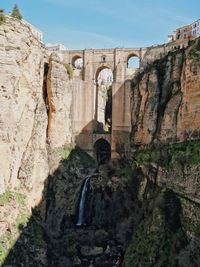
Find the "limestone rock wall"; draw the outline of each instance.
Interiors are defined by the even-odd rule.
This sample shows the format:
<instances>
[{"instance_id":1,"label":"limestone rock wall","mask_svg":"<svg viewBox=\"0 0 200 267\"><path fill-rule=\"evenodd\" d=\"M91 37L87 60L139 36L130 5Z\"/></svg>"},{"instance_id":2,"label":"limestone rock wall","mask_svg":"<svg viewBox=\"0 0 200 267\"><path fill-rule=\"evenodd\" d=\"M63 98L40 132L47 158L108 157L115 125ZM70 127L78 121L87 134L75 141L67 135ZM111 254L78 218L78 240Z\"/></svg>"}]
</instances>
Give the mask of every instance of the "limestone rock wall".
<instances>
[{"instance_id":1,"label":"limestone rock wall","mask_svg":"<svg viewBox=\"0 0 200 267\"><path fill-rule=\"evenodd\" d=\"M14 188L21 186L29 190L39 186L39 182L43 180L47 175L48 171L47 163L46 136L45 130L47 126L47 114L42 90L43 82L43 76L44 64L47 59L45 55L45 51L41 45L32 35L28 27L25 26L19 21L7 18L7 22L0 27L0 105L1 109L0 116L0 163L1 175L0 179L5 188L9 187Z\"/></svg>"},{"instance_id":2,"label":"limestone rock wall","mask_svg":"<svg viewBox=\"0 0 200 267\"><path fill-rule=\"evenodd\" d=\"M166 143L198 138L200 129L200 119L198 115L200 108L200 95L199 91L200 77L200 66L199 62L200 40L198 39L187 48L168 53L168 55L160 60L155 61L136 77L133 82L132 99L132 143L136 145L148 145L154 143Z\"/></svg>"},{"instance_id":3,"label":"limestone rock wall","mask_svg":"<svg viewBox=\"0 0 200 267\"><path fill-rule=\"evenodd\" d=\"M47 51L43 46L32 34L29 28L17 20L8 17L6 21L0 28L0 105L1 109L0 116L0 189L0 194L9 189L19 190L26 193L28 206L34 206L41 198L44 182L49 173L49 149L59 148L61 150L63 145L71 142L71 125L70 114L72 94L71 94L68 76L64 65L55 60L49 58ZM59 150L58 156L50 158L57 167L62 154Z\"/></svg>"},{"instance_id":4,"label":"limestone rock wall","mask_svg":"<svg viewBox=\"0 0 200 267\"><path fill-rule=\"evenodd\" d=\"M72 93L73 92L72 88L72 84L68 76L67 71L64 65L57 62L54 58L50 58L49 69L47 80L47 93L48 97L49 113L51 113L49 117L48 134L49 141L52 148L60 147L66 144L66 143L71 144L72 142Z\"/></svg>"},{"instance_id":5,"label":"limestone rock wall","mask_svg":"<svg viewBox=\"0 0 200 267\"><path fill-rule=\"evenodd\" d=\"M9 189L13 189L21 191L27 195L27 202L29 207L38 203L41 198L45 180L50 172L51 173L58 167L59 163L63 156L63 152L66 146L72 146L75 141L73 126L73 121L79 121L80 114L78 114L80 99L85 92L83 89L82 82L77 83L81 90L76 90L76 82L72 81L69 76L65 65L61 63L62 59L59 55L53 53L50 57L48 52L44 47L32 34L28 26L17 20L7 17L6 21L0 28L0 105L1 109L0 116L0 183L0 194ZM85 111L80 115L85 117Z\"/></svg>"}]
</instances>

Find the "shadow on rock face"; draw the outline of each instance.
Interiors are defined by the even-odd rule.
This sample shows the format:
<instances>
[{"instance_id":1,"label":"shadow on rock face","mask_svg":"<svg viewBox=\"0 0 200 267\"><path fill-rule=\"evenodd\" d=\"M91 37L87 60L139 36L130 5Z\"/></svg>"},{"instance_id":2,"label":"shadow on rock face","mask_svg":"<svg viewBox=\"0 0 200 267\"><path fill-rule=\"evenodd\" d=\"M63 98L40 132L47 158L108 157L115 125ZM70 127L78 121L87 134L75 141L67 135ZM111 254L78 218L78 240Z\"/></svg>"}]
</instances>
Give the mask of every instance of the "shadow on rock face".
<instances>
[{"instance_id":1,"label":"shadow on rock face","mask_svg":"<svg viewBox=\"0 0 200 267\"><path fill-rule=\"evenodd\" d=\"M48 177L45 183L42 200L40 204L32 210L32 215L25 226L20 226L20 234L17 240L8 254L2 266L43 266L76 267L74 266L91 267L106 266L111 267L116 263L121 266L124 251L130 239L134 222L133 213L134 205L133 196L128 188L127 181L117 177L110 177L107 175L110 171L109 166L102 174L94 173L96 169L95 161L78 148L71 151L67 159L62 160L59 166L52 175ZM86 222L84 226L76 227L77 219L77 215L82 185L84 179L88 174L91 175L89 190L86 200L85 214Z\"/></svg>"}]
</instances>

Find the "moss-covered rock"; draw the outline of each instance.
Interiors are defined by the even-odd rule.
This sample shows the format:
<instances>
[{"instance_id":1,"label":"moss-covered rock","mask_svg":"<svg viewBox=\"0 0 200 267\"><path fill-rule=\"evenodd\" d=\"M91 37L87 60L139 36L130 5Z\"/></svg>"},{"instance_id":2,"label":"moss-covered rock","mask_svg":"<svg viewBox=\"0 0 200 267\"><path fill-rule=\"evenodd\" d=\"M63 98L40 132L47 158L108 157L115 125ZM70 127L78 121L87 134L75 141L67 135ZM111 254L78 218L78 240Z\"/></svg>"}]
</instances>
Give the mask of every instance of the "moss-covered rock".
<instances>
[{"instance_id":1,"label":"moss-covered rock","mask_svg":"<svg viewBox=\"0 0 200 267\"><path fill-rule=\"evenodd\" d=\"M173 267L177 266L178 262L177 256L180 249L186 245L187 240L185 235L181 228L180 217L181 211L180 207L180 203L178 199L175 194L171 191L165 190L167 191L162 191L155 197L151 201L153 201L153 205L148 201L149 203L145 209L143 220L140 223L133 236L133 238L125 254L124 263L126 267L134 267L138 266L145 267L155 267L168 266Z\"/></svg>"},{"instance_id":2,"label":"moss-covered rock","mask_svg":"<svg viewBox=\"0 0 200 267\"><path fill-rule=\"evenodd\" d=\"M200 163L200 141L186 141L184 142L158 146L153 146L149 148L145 149L137 150L134 154L134 160L139 164L146 164L155 163L165 168L173 168L171 169L177 168L177 165L195 165Z\"/></svg>"}]
</instances>

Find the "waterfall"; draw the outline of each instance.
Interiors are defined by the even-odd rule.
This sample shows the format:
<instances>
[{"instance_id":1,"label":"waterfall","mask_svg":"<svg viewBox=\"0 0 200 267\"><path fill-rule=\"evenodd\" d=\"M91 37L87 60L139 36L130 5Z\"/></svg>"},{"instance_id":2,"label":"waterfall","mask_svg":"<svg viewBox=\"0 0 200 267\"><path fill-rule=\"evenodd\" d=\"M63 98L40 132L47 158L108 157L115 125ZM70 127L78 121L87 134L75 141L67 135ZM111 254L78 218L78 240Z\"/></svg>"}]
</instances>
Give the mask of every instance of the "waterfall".
<instances>
[{"instance_id":1,"label":"waterfall","mask_svg":"<svg viewBox=\"0 0 200 267\"><path fill-rule=\"evenodd\" d=\"M85 222L84 214L85 208L85 204L87 193L89 180L90 178L90 176L87 176L84 180L81 193L80 202L79 201L78 217L77 224L75 225L79 226L83 225Z\"/></svg>"}]
</instances>

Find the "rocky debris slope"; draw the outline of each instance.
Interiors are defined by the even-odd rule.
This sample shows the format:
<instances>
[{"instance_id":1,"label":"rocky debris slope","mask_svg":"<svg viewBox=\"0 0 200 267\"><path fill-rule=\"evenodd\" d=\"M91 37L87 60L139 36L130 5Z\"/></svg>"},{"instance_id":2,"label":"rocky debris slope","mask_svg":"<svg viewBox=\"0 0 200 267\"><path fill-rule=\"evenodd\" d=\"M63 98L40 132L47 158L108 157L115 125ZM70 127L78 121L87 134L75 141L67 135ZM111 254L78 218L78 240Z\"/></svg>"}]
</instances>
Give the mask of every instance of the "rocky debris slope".
<instances>
[{"instance_id":1,"label":"rocky debris slope","mask_svg":"<svg viewBox=\"0 0 200 267\"><path fill-rule=\"evenodd\" d=\"M198 114L200 110L200 95L199 91L200 77L200 66L199 62L200 56L200 39L196 39L187 49L178 49L173 52L169 52L168 55L161 59L155 61L136 76L133 82L132 107L132 143L136 145L144 145L173 142L199 138L200 124L200 118Z\"/></svg>"}]
</instances>

